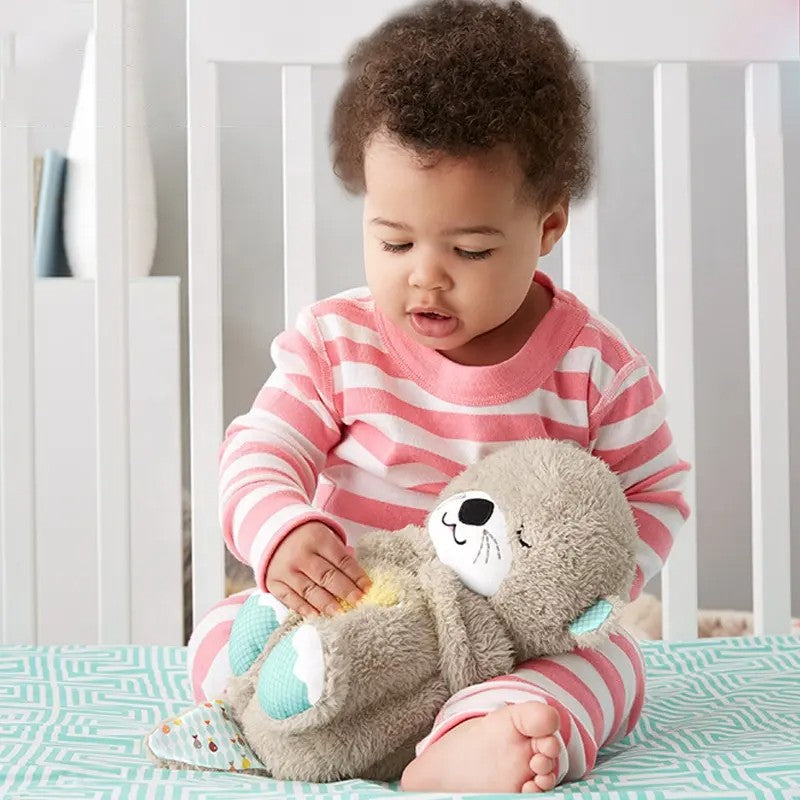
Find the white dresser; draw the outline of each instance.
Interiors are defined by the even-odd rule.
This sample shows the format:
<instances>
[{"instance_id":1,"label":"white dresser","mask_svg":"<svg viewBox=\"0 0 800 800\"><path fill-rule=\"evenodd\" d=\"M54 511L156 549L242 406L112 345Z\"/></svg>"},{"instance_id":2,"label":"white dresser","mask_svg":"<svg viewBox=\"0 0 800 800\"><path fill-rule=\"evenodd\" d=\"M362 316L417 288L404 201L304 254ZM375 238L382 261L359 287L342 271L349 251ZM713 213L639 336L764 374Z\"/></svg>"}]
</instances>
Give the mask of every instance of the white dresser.
<instances>
[{"instance_id":1,"label":"white dresser","mask_svg":"<svg viewBox=\"0 0 800 800\"><path fill-rule=\"evenodd\" d=\"M48 278L35 281L36 479L36 563L38 643L97 643L96 450L94 360L94 282L70 278ZM150 277L130 281L131 529L132 643L182 644L180 343L180 277Z\"/></svg>"}]
</instances>

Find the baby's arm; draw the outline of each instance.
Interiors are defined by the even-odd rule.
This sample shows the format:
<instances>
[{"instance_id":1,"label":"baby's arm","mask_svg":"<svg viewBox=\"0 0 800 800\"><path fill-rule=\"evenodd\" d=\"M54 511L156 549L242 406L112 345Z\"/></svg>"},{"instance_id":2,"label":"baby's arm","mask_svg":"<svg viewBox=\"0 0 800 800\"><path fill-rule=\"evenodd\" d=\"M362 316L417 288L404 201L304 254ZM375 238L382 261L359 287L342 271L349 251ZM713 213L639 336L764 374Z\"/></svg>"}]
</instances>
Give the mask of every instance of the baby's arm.
<instances>
[{"instance_id":1,"label":"baby's arm","mask_svg":"<svg viewBox=\"0 0 800 800\"><path fill-rule=\"evenodd\" d=\"M635 599L649 580L661 570L671 549L675 536L690 512L681 491L690 465L678 456L666 418L666 399L657 377L644 356L639 355L620 370L591 413L589 426L592 452L607 463L618 476L632 508L638 529L637 568L630 599Z\"/></svg>"},{"instance_id":2,"label":"baby's arm","mask_svg":"<svg viewBox=\"0 0 800 800\"><path fill-rule=\"evenodd\" d=\"M310 309L300 313L296 328L285 331L274 340L271 353L276 368L258 394L249 412L234 419L227 429L219 454L220 517L226 544L237 558L252 566L259 590L267 591L267 573L274 555L289 533L298 531L298 540L280 551L280 562L269 577L280 589L274 593L287 605L299 611L302 605L298 595L319 611L328 596L310 597L314 584L338 577L345 586L366 576L345 550L346 536L338 522L311 504L328 453L341 439L341 421L334 405L331 369L316 322ZM340 538L324 534L327 528ZM323 560L329 567L318 569Z\"/></svg>"}]
</instances>

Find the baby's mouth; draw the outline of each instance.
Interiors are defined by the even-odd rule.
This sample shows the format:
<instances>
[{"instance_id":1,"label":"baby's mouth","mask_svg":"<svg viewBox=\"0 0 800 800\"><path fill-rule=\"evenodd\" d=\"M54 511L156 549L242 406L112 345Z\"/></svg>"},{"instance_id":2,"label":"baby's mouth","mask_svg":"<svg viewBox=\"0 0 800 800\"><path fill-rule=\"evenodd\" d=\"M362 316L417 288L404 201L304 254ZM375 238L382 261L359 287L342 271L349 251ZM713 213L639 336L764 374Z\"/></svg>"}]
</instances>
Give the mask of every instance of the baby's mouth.
<instances>
[{"instance_id":1,"label":"baby's mouth","mask_svg":"<svg viewBox=\"0 0 800 800\"><path fill-rule=\"evenodd\" d=\"M444 338L451 335L458 328L459 322L457 317L431 311L413 311L409 313L410 321L413 330L421 336L432 338Z\"/></svg>"}]
</instances>

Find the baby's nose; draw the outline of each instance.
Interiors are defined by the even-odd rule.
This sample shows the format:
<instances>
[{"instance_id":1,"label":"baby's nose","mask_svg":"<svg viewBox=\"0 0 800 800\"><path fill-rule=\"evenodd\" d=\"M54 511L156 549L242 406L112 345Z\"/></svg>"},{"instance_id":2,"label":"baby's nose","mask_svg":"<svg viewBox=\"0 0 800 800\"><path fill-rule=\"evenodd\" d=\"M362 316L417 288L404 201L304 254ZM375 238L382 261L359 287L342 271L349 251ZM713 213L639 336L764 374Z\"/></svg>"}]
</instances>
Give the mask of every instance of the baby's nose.
<instances>
[{"instance_id":1,"label":"baby's nose","mask_svg":"<svg viewBox=\"0 0 800 800\"><path fill-rule=\"evenodd\" d=\"M489 519L493 513L494 505L491 501L483 498L471 498L464 501L461 505L458 514L459 521L462 523L477 526L484 525Z\"/></svg>"}]
</instances>

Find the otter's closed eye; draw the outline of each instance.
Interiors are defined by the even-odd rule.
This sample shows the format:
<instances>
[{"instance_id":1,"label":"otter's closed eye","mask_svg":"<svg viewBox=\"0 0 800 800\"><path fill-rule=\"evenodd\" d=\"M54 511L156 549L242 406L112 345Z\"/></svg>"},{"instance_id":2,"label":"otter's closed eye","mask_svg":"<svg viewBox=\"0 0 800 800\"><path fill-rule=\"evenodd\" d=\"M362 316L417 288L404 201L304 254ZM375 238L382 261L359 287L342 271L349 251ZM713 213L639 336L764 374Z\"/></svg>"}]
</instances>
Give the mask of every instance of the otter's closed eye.
<instances>
[{"instance_id":1,"label":"otter's closed eye","mask_svg":"<svg viewBox=\"0 0 800 800\"><path fill-rule=\"evenodd\" d=\"M532 547L531 543L525 540L523 536L523 532L524 528L522 527L515 532L520 542L523 546L528 548Z\"/></svg>"}]
</instances>

